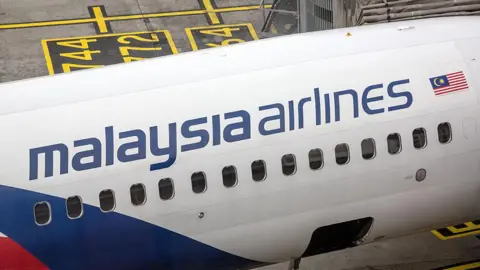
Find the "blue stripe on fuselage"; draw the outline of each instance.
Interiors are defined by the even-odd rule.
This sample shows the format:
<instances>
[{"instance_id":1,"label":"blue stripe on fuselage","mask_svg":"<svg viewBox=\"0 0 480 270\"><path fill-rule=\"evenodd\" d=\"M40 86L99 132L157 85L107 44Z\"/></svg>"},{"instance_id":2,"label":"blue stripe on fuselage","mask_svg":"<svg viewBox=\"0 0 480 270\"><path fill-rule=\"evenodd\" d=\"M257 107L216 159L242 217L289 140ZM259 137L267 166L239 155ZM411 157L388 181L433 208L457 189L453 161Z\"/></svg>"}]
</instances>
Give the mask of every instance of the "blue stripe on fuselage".
<instances>
[{"instance_id":1,"label":"blue stripe on fuselage","mask_svg":"<svg viewBox=\"0 0 480 270\"><path fill-rule=\"evenodd\" d=\"M74 220L69 219L66 214L65 199L30 191L0 185L0 231L18 243L51 269L183 269L235 269L257 265L262 263L253 261L233 255L164 228L118 213L102 213L99 208L90 205L84 204L84 212L81 218ZM52 219L50 224L45 226L39 226L35 224L33 213L34 204L41 201L46 201L50 203L52 210Z\"/></svg>"}]
</instances>

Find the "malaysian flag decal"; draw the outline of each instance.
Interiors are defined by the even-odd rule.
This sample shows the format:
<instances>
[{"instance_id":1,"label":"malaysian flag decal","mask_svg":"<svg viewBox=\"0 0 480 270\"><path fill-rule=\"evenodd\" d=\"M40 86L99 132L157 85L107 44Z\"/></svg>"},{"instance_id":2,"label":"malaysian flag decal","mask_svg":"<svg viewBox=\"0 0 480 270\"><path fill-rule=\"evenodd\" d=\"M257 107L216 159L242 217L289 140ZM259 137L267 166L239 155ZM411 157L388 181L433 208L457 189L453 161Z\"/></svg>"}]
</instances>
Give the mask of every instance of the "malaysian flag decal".
<instances>
[{"instance_id":1,"label":"malaysian flag decal","mask_svg":"<svg viewBox=\"0 0 480 270\"><path fill-rule=\"evenodd\" d=\"M462 71L452 73L432 78L430 78L430 82L433 89L435 95L441 95L449 93L468 89L469 87L465 77Z\"/></svg>"}]
</instances>

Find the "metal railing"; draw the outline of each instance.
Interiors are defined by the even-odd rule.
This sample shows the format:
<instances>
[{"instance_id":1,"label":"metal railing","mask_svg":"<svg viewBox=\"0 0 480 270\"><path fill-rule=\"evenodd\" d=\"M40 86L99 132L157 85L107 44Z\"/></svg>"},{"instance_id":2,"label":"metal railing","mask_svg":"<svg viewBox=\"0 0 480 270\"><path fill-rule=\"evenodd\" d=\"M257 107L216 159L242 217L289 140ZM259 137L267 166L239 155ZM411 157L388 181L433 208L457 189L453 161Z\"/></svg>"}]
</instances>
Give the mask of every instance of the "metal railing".
<instances>
[{"instance_id":1,"label":"metal railing","mask_svg":"<svg viewBox=\"0 0 480 270\"><path fill-rule=\"evenodd\" d=\"M282 35L295 33L299 32L298 26L299 24L298 4L301 0L274 0L271 8L265 8L265 0L261 0L260 4L260 8L262 12L264 24L261 31L271 33L274 35Z\"/></svg>"}]
</instances>

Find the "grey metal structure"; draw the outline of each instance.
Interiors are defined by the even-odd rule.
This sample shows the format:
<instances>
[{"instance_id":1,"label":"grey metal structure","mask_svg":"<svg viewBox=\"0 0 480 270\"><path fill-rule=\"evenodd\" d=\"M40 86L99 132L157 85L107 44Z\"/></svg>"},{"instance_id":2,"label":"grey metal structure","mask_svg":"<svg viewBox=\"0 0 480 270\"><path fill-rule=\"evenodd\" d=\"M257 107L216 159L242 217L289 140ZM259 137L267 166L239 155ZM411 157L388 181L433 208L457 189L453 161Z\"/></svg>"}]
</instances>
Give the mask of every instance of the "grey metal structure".
<instances>
[{"instance_id":1,"label":"grey metal structure","mask_svg":"<svg viewBox=\"0 0 480 270\"><path fill-rule=\"evenodd\" d=\"M395 21L417 19L446 16L455 16L476 15L480 14L480 0L358 0L359 6L359 12L357 13L356 20L358 25L374 23L381 23Z\"/></svg>"},{"instance_id":2,"label":"grey metal structure","mask_svg":"<svg viewBox=\"0 0 480 270\"><path fill-rule=\"evenodd\" d=\"M299 32L298 26L299 26L298 2L302 0L274 0L271 8L266 10L264 0L262 0L260 4L262 10L264 15L264 24L261 32L271 33L273 35L282 35L295 33ZM265 12L268 11L268 14Z\"/></svg>"},{"instance_id":3,"label":"grey metal structure","mask_svg":"<svg viewBox=\"0 0 480 270\"><path fill-rule=\"evenodd\" d=\"M281 34L288 34L300 32L305 32L331 29L351 26L355 25L355 12L357 8L357 0L275 0L271 9L265 9L264 1L262 0L260 4L264 12L268 11L268 14L264 16L265 20L264 26L262 32L269 32L276 35Z\"/></svg>"},{"instance_id":4,"label":"grey metal structure","mask_svg":"<svg viewBox=\"0 0 480 270\"><path fill-rule=\"evenodd\" d=\"M300 32L306 32L318 30L324 30L333 29L333 2L336 0L301 0L299 5L300 17Z\"/></svg>"},{"instance_id":5,"label":"grey metal structure","mask_svg":"<svg viewBox=\"0 0 480 270\"><path fill-rule=\"evenodd\" d=\"M295 33L333 29L375 23L383 23L392 21L427 18L429 17L450 16L475 15L480 14L480 0L275 0L271 9L262 8L264 12L269 11L264 17L264 26L262 31L274 35L282 35ZM264 0L261 0L261 6L264 7Z\"/></svg>"},{"instance_id":6,"label":"grey metal structure","mask_svg":"<svg viewBox=\"0 0 480 270\"><path fill-rule=\"evenodd\" d=\"M304 32L324 30L347 27L355 25L355 14L358 5L356 0L299 0L300 3L298 12L300 19L300 32Z\"/></svg>"}]
</instances>

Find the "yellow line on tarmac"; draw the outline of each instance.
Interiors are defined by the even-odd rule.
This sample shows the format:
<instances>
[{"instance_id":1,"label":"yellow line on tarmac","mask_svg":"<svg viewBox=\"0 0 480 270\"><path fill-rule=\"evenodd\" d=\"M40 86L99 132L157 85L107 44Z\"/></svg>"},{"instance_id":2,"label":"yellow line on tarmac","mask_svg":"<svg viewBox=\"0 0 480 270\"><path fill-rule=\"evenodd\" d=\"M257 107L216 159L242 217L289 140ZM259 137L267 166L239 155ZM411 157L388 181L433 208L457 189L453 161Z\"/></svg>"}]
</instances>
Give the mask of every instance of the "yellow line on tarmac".
<instances>
[{"instance_id":1,"label":"yellow line on tarmac","mask_svg":"<svg viewBox=\"0 0 480 270\"><path fill-rule=\"evenodd\" d=\"M42 40L41 42L43 51L45 56L47 68L48 70L50 75L52 75L55 73L49 50L48 45L46 40Z\"/></svg>"},{"instance_id":2,"label":"yellow line on tarmac","mask_svg":"<svg viewBox=\"0 0 480 270\"><path fill-rule=\"evenodd\" d=\"M461 270L476 269L480 268L480 262L476 262L474 263L463 265L453 267L445 268L443 269L445 270Z\"/></svg>"},{"instance_id":3,"label":"yellow line on tarmac","mask_svg":"<svg viewBox=\"0 0 480 270\"><path fill-rule=\"evenodd\" d=\"M176 11L171 12L157 13L129 15L117 16L105 17L105 20L110 21L125 20L129 20L149 18L171 17L176 16L200 15L207 13L207 10L200 10ZM261 7L257 5L252 5L250 6L231 7L212 9L216 13L229 12L246 11L258 9ZM270 8L272 5L265 5L265 8Z\"/></svg>"},{"instance_id":4,"label":"yellow line on tarmac","mask_svg":"<svg viewBox=\"0 0 480 270\"><path fill-rule=\"evenodd\" d=\"M108 31L108 30L105 19L103 15L102 11L100 7L93 7L93 11L98 27L100 32L103 33L107 33Z\"/></svg>"},{"instance_id":5,"label":"yellow line on tarmac","mask_svg":"<svg viewBox=\"0 0 480 270\"><path fill-rule=\"evenodd\" d=\"M203 0L203 5L204 3L205 8L210 19L212 24L220 24L220 20L219 19L211 2L211 0Z\"/></svg>"},{"instance_id":6,"label":"yellow line on tarmac","mask_svg":"<svg viewBox=\"0 0 480 270\"><path fill-rule=\"evenodd\" d=\"M480 231L478 230L477 230L470 232L455 234L454 234L450 236L445 236L440 233L436 230L430 231L441 240L447 240L461 238L467 236L473 235L480 234Z\"/></svg>"},{"instance_id":7,"label":"yellow line on tarmac","mask_svg":"<svg viewBox=\"0 0 480 270\"><path fill-rule=\"evenodd\" d=\"M87 18L86 19L82 19L62 20L56 21L34 22L25 23L7 24L0 24L0 29L7 29L24 28L39 27L52 26L67 25L78 24L91 23L95 23L97 20L94 18Z\"/></svg>"},{"instance_id":8,"label":"yellow line on tarmac","mask_svg":"<svg viewBox=\"0 0 480 270\"><path fill-rule=\"evenodd\" d=\"M260 6L258 5L253 5L249 6L244 6L232 7L218 8L214 10L218 13L225 12L243 11L247 11L251 10L260 9ZM268 5L264 5L264 8L270 8L273 6L270 4Z\"/></svg>"},{"instance_id":9,"label":"yellow line on tarmac","mask_svg":"<svg viewBox=\"0 0 480 270\"><path fill-rule=\"evenodd\" d=\"M101 23L107 21L113 21L130 20L150 18L155 18L179 16L197 15L201 15L206 13L213 14L225 12L231 12L255 10L261 7L258 5L250 5L244 6L218 8L210 10L198 10L176 11L159 13L141 14L130 15L114 16L103 17L103 13L99 12L100 16L96 13L96 18L71 19L61 20L57 20L37 22L18 23L8 24L0 24L0 29L7 29L26 28L39 27L56 26L80 24L93 23L99 23L99 28L102 29ZM264 8L271 8L272 5L265 5Z\"/></svg>"},{"instance_id":10,"label":"yellow line on tarmac","mask_svg":"<svg viewBox=\"0 0 480 270\"><path fill-rule=\"evenodd\" d=\"M178 16L197 15L201 15L206 13L206 11L204 10L190 10L188 11L179 11L169 12L159 13L128 15L107 17L105 17L105 20L109 21L130 20L149 18L153 18L170 17Z\"/></svg>"}]
</instances>

